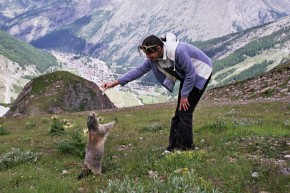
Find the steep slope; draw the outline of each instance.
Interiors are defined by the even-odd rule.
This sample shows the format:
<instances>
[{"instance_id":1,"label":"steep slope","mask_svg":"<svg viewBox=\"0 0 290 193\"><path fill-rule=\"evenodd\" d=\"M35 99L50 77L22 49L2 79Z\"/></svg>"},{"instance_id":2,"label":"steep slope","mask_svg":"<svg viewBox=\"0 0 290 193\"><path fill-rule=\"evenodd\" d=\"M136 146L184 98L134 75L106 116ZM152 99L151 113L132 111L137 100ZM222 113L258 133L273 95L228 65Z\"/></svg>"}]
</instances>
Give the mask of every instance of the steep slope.
<instances>
[{"instance_id":1,"label":"steep slope","mask_svg":"<svg viewBox=\"0 0 290 193\"><path fill-rule=\"evenodd\" d=\"M237 81L244 80L270 70L281 63L290 59L290 18L289 16L272 23L261 26L248 29L242 32L231 34L220 38L216 38L208 41L199 42L192 43L204 50L210 57L214 59L214 71L213 80L210 85L212 87L220 86Z\"/></svg>"},{"instance_id":2,"label":"steep slope","mask_svg":"<svg viewBox=\"0 0 290 193\"><path fill-rule=\"evenodd\" d=\"M107 3L111 2L107 0L84 0L80 1L56 0L52 0L48 1L44 0L25 0L27 1L19 0L0 0L0 22L1 28L7 30L10 34L15 36L24 41L28 42L34 39L36 39L58 28L71 23L80 18L84 16L89 15L93 10L98 8L102 6Z\"/></svg>"},{"instance_id":3,"label":"steep slope","mask_svg":"<svg viewBox=\"0 0 290 193\"><path fill-rule=\"evenodd\" d=\"M290 100L290 60L276 67L270 71L249 79L220 87L208 90L202 100L209 101L221 101L225 102L234 101L259 100L270 99L270 100L283 99Z\"/></svg>"},{"instance_id":4,"label":"steep slope","mask_svg":"<svg viewBox=\"0 0 290 193\"><path fill-rule=\"evenodd\" d=\"M48 52L43 51L36 48L27 43L19 41L14 37L5 32L4 32L0 30L0 55L1 55L7 58L12 61L17 63L23 68L24 68L28 65L35 65L35 67L39 72L43 72L48 69L52 67L57 65L57 63L56 59L53 55Z\"/></svg>"},{"instance_id":5,"label":"steep slope","mask_svg":"<svg viewBox=\"0 0 290 193\"><path fill-rule=\"evenodd\" d=\"M16 98L17 95L23 87L31 78L43 73L49 72L55 69L59 69L59 64L54 56L48 52L37 49L27 43L19 41L14 37L0 30L0 64L1 62L0 71L0 103L9 103Z\"/></svg>"},{"instance_id":6,"label":"steep slope","mask_svg":"<svg viewBox=\"0 0 290 193\"><path fill-rule=\"evenodd\" d=\"M290 16L287 16L274 22L251 28L249 28L241 32L234 33L224 36L212 39L207 41L193 42L196 46L202 49L212 58L216 60L225 58L234 52L244 47L248 44L256 40L266 38L266 39L275 38L276 44L285 44L287 48L289 45L289 40Z\"/></svg>"},{"instance_id":7,"label":"steep slope","mask_svg":"<svg viewBox=\"0 0 290 193\"><path fill-rule=\"evenodd\" d=\"M12 117L22 115L34 115L46 113L57 114L57 113L70 112L83 111L115 108L114 104L112 103L106 95L102 95L101 91L95 83L88 81L69 72L63 71L58 71L49 74L43 75L32 80L26 85L8 112L4 116L8 117Z\"/></svg>"}]
</instances>

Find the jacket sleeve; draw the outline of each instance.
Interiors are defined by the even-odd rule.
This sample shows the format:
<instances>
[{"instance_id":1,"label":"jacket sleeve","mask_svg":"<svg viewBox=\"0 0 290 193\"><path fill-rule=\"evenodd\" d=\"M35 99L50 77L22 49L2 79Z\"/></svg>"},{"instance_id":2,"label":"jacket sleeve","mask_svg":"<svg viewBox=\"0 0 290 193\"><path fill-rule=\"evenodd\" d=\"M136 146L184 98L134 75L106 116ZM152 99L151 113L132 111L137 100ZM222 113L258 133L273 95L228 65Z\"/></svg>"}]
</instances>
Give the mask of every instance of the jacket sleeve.
<instances>
[{"instance_id":1,"label":"jacket sleeve","mask_svg":"<svg viewBox=\"0 0 290 193\"><path fill-rule=\"evenodd\" d=\"M191 58L186 51L177 49L176 52L176 65L178 65L181 74L182 73L184 76L184 81L183 85L181 89L181 97L188 97L190 92L191 92L195 84L196 73L194 67L194 66L192 63Z\"/></svg>"},{"instance_id":2,"label":"jacket sleeve","mask_svg":"<svg viewBox=\"0 0 290 193\"><path fill-rule=\"evenodd\" d=\"M140 77L145 74L151 70L151 66L148 59L147 58L144 62L137 67L129 71L117 79L120 83L120 85L124 86L126 84Z\"/></svg>"}]
</instances>

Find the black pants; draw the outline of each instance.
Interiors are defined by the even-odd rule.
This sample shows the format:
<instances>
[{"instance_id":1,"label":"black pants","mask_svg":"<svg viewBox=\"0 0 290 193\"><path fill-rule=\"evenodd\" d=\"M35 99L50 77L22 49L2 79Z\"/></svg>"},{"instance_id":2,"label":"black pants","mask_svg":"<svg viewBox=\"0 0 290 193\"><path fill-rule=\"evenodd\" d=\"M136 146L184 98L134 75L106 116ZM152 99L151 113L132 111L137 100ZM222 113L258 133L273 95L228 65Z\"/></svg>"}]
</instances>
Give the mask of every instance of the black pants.
<instances>
[{"instance_id":1,"label":"black pants","mask_svg":"<svg viewBox=\"0 0 290 193\"><path fill-rule=\"evenodd\" d=\"M178 101L177 106L174 117L172 118L169 139L169 145L167 149L168 151L172 151L176 148L183 150L187 150L194 149L195 147L193 142L193 138L192 123L193 113L195 109L210 80L210 76L202 90L200 90L195 87L193 88L188 97L188 101L190 105L187 111L181 110L180 112L179 108L181 95L181 90L183 83L184 82L181 82L179 90Z\"/></svg>"}]
</instances>

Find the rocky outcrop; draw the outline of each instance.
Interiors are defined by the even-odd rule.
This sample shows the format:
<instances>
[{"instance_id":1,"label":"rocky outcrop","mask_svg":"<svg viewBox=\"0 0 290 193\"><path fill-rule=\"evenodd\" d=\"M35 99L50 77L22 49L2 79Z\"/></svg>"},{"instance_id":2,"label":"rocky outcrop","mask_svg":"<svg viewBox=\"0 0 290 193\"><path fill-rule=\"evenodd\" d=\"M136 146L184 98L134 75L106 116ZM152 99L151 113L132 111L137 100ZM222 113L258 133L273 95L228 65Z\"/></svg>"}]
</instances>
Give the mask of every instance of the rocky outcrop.
<instances>
[{"instance_id":1,"label":"rocky outcrop","mask_svg":"<svg viewBox=\"0 0 290 193\"><path fill-rule=\"evenodd\" d=\"M53 114L57 114L67 112L73 112L93 110L109 109L116 108L114 104L110 100L107 96L102 94L102 92L96 84L90 81L86 80L71 73L62 71L63 72L56 72L45 75L32 80L27 84L17 98L8 112L3 116L8 117L13 117L21 115Z\"/></svg>"},{"instance_id":2,"label":"rocky outcrop","mask_svg":"<svg viewBox=\"0 0 290 193\"><path fill-rule=\"evenodd\" d=\"M250 100L255 100L272 99L270 100L290 98L290 94L289 90L290 86L290 61L277 67L270 71L255 77L239 82L231 84L221 87L208 90L204 95L203 100L225 101Z\"/></svg>"}]
</instances>

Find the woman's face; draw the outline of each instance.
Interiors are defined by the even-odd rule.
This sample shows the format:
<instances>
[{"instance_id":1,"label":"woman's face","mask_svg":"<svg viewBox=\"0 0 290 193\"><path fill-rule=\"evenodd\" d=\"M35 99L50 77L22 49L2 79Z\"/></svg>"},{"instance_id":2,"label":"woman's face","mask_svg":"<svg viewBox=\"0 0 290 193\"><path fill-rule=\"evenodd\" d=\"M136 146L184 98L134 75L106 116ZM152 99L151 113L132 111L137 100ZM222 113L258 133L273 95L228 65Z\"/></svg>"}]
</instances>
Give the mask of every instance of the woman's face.
<instances>
[{"instance_id":1,"label":"woman's face","mask_svg":"<svg viewBox=\"0 0 290 193\"><path fill-rule=\"evenodd\" d=\"M151 61L156 61L160 58L162 58L163 54L163 48L160 46L158 46L158 49L156 51L152 52L151 52L144 50L143 51L148 59L153 60Z\"/></svg>"}]
</instances>

